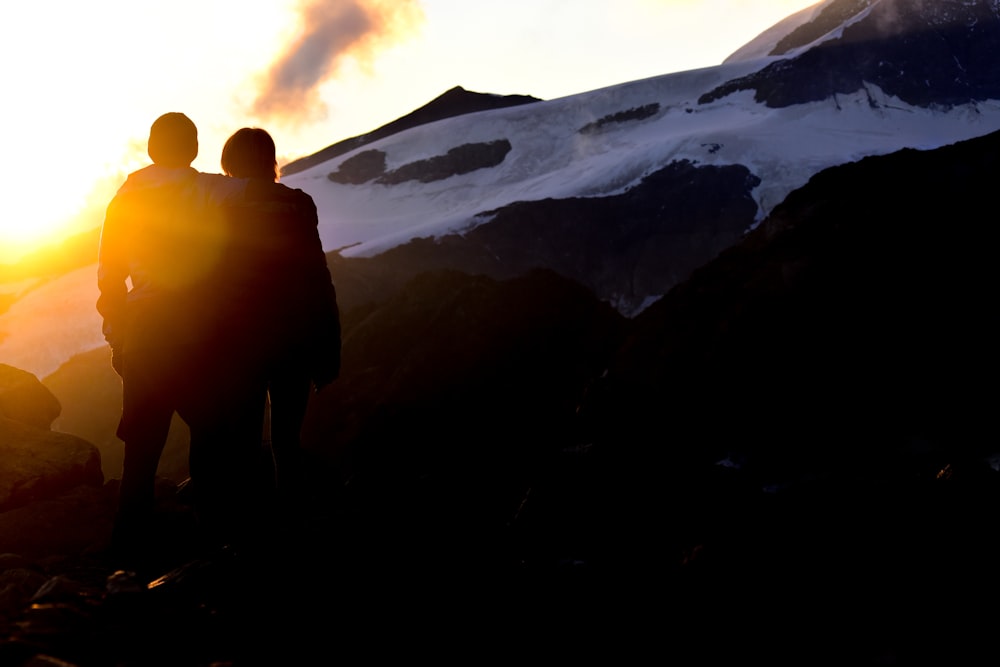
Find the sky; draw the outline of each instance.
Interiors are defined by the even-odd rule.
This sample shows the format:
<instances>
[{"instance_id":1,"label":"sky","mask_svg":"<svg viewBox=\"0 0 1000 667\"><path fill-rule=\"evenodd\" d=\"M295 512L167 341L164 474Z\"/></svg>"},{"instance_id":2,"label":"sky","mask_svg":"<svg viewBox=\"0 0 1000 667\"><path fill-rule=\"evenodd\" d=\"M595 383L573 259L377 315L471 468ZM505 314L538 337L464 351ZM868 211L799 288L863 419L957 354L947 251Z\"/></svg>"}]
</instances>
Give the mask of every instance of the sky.
<instances>
[{"instance_id":1,"label":"sky","mask_svg":"<svg viewBox=\"0 0 1000 667\"><path fill-rule=\"evenodd\" d=\"M150 163L144 149L150 123L163 112L182 111L199 127L200 153L193 166L203 171L220 172L218 157L225 139L240 126L264 127L276 138L280 164L374 129L419 107L456 85L478 92L529 95L550 100L628 81L720 64L729 54L784 17L814 4L813 0L437 0L114 0L5 3L0 11L0 66L5 90L2 116L6 154L0 174L7 214L0 221L0 262L9 261L64 234L99 225L105 205L127 173Z\"/></svg>"}]
</instances>

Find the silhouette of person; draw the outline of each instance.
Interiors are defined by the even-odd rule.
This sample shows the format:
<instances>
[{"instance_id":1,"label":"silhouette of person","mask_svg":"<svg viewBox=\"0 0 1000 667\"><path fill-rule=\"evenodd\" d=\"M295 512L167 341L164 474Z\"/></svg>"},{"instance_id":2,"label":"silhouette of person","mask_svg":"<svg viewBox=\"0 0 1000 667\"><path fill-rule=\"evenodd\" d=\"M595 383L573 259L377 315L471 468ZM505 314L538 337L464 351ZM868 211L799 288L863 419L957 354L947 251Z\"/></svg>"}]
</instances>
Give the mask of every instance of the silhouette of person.
<instances>
[{"instance_id":1,"label":"silhouette of person","mask_svg":"<svg viewBox=\"0 0 1000 667\"><path fill-rule=\"evenodd\" d=\"M225 246L226 231L220 202L241 190L245 183L219 174L204 174L189 166L198 153L197 128L183 113L171 112L158 117L150 128L147 150L153 164L131 173L107 207L99 245L97 309L103 318L102 331L112 350L112 364L122 381L122 411L117 434L124 443L124 459L112 545L120 555L141 558L152 536L155 475L175 411L192 429L192 454L205 424L214 419L212 401L207 401L201 376L210 347L213 302L205 298L209 280L216 274Z\"/></svg>"},{"instance_id":2,"label":"silhouette of person","mask_svg":"<svg viewBox=\"0 0 1000 667\"><path fill-rule=\"evenodd\" d=\"M268 479L280 507L289 507L303 487L300 436L310 395L336 379L340 371L341 331L336 293L319 236L317 210L313 199L306 193L279 183L275 144L267 130L245 126L229 137L222 150L221 165L225 175L248 180L241 196L227 201L224 209L232 231L228 259L222 265L227 292L225 298L227 338L236 368L227 375L253 393L246 402L247 416L244 423L253 428L252 435L259 453L264 422L269 421L271 454L267 462L274 475ZM270 420L264 417L269 402Z\"/></svg>"}]
</instances>

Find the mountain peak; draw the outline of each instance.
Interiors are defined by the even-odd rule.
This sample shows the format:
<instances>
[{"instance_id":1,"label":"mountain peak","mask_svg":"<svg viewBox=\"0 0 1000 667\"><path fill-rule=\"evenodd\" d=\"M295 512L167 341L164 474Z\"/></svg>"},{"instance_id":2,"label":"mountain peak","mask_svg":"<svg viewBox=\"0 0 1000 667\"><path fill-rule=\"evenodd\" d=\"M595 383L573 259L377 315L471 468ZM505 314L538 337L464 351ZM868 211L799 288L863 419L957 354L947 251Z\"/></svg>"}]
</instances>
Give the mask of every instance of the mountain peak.
<instances>
[{"instance_id":1,"label":"mountain peak","mask_svg":"<svg viewBox=\"0 0 1000 667\"><path fill-rule=\"evenodd\" d=\"M523 95L500 95L468 91L461 86L455 86L423 106L371 132L341 141L306 157L294 161L281 168L282 175L289 175L303 171L372 142L417 126L449 118L485 110L495 109L541 101L539 98Z\"/></svg>"},{"instance_id":2,"label":"mountain peak","mask_svg":"<svg viewBox=\"0 0 1000 667\"><path fill-rule=\"evenodd\" d=\"M868 90L871 85L911 105L923 107L950 107L1000 97L1000 74L995 65L995 55L1000 49L1000 0L937 0L933 2L914 2L910 0L834 0L779 41L770 55L789 55L750 75L730 80L702 96L698 103L709 103L741 90L753 90L757 101L775 109Z\"/></svg>"},{"instance_id":3,"label":"mountain peak","mask_svg":"<svg viewBox=\"0 0 1000 667\"><path fill-rule=\"evenodd\" d=\"M871 0L833 0L820 8L815 18L794 29L778 42L769 54L773 56L785 55L795 49L812 43L839 28L846 22L871 5Z\"/></svg>"}]
</instances>

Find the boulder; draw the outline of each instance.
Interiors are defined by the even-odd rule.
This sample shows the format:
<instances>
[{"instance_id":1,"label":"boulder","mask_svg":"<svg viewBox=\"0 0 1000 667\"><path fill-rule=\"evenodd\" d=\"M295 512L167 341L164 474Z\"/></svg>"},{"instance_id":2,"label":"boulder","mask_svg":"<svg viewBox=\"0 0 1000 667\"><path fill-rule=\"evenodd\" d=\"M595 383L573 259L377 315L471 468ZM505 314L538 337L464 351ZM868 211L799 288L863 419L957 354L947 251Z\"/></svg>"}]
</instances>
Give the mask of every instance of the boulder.
<instances>
[{"instance_id":1,"label":"boulder","mask_svg":"<svg viewBox=\"0 0 1000 667\"><path fill-rule=\"evenodd\" d=\"M61 412L61 405L54 395L32 373L4 364L0 363L0 417L9 419L43 429L48 429Z\"/></svg>"},{"instance_id":2,"label":"boulder","mask_svg":"<svg viewBox=\"0 0 1000 667\"><path fill-rule=\"evenodd\" d=\"M0 508L0 513L21 506L30 502L52 498L80 485L100 486L104 480L99 452L93 444L73 435L43 429L0 416Z\"/></svg>"},{"instance_id":3,"label":"boulder","mask_svg":"<svg viewBox=\"0 0 1000 667\"><path fill-rule=\"evenodd\" d=\"M0 553L7 553L44 562L50 562L75 558L82 554L100 554L109 547L117 494L117 484L110 482L104 486L80 485L66 491L59 496L39 501L0 513ZM5 580L0 576L0 587Z\"/></svg>"}]
</instances>

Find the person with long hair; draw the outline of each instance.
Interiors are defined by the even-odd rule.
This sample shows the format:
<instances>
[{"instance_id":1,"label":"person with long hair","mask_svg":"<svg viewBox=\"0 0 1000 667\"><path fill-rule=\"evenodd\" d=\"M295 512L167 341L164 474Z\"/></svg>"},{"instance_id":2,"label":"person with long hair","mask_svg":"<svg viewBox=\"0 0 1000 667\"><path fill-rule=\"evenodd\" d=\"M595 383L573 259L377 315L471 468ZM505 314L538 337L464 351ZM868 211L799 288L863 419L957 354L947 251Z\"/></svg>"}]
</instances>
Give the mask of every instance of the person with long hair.
<instances>
[{"instance_id":1,"label":"person with long hair","mask_svg":"<svg viewBox=\"0 0 1000 667\"><path fill-rule=\"evenodd\" d=\"M247 424L255 441L270 440L273 487L279 503L290 502L302 484L300 435L310 395L336 379L340 368L341 329L335 289L318 232L318 216L314 201L307 193L280 183L275 144L267 130L246 126L229 137L221 153L221 166L226 175L247 181L243 196L226 202L225 212L230 231L229 252L222 265L223 339L233 346L226 352L235 363L233 378L244 384L239 391L250 390ZM264 433L264 423L268 423L269 439Z\"/></svg>"}]
</instances>

